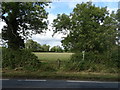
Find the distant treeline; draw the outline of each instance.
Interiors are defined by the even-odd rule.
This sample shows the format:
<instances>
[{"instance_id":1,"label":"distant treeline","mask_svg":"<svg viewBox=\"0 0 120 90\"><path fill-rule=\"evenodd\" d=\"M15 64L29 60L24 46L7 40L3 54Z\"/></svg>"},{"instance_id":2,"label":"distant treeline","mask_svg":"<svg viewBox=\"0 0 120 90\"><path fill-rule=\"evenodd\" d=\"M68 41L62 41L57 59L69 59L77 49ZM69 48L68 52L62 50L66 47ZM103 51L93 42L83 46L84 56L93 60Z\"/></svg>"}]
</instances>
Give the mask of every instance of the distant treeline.
<instances>
[{"instance_id":1,"label":"distant treeline","mask_svg":"<svg viewBox=\"0 0 120 90\"><path fill-rule=\"evenodd\" d=\"M42 45L38 43L37 42L32 40L32 39L28 40L27 40L25 44L25 49L28 49L34 52L64 52L64 49L61 47L57 45L57 46L50 47L52 46L48 45L45 45L47 44Z\"/></svg>"}]
</instances>

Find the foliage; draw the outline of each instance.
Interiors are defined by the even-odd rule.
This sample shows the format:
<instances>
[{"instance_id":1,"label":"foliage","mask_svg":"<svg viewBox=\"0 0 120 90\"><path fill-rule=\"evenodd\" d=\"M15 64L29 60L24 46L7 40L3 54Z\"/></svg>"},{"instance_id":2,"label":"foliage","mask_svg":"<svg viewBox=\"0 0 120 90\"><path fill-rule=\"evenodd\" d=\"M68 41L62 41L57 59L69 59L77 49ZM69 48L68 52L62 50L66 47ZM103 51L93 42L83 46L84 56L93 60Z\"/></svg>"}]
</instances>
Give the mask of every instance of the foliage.
<instances>
[{"instance_id":1,"label":"foliage","mask_svg":"<svg viewBox=\"0 0 120 90\"><path fill-rule=\"evenodd\" d=\"M120 9L117 10L116 18L120 23Z\"/></svg>"},{"instance_id":2,"label":"foliage","mask_svg":"<svg viewBox=\"0 0 120 90\"><path fill-rule=\"evenodd\" d=\"M7 49L2 49L2 64L3 68L7 68L6 67L13 69L21 67L21 68L29 70L37 70L40 66L40 62L37 57L38 56L36 56L29 51L27 50L23 50L15 51L17 50L14 51L10 49L9 49L5 48Z\"/></svg>"},{"instance_id":3,"label":"foliage","mask_svg":"<svg viewBox=\"0 0 120 90\"><path fill-rule=\"evenodd\" d=\"M116 29L116 22L115 15L114 13L110 14L108 12L106 7L104 8L97 7L90 2L86 2L88 3L77 4L75 8L74 8L72 13L69 14L71 15L61 14L63 15L58 14L57 18L53 20L53 27L55 27L54 33L60 32L63 33L67 33L67 37L64 38L64 40L62 40L62 43L65 49L67 50L71 50L76 52L77 51L83 51L90 52L88 51L103 53L103 52L108 50L111 49L113 44L115 44L116 34L117 34Z\"/></svg>"},{"instance_id":4,"label":"foliage","mask_svg":"<svg viewBox=\"0 0 120 90\"><path fill-rule=\"evenodd\" d=\"M117 45L113 47L111 51L109 51L109 55L110 59L107 66L111 67L115 67L119 69L120 67L120 53L119 55L120 50L120 46L117 46Z\"/></svg>"},{"instance_id":5,"label":"foliage","mask_svg":"<svg viewBox=\"0 0 120 90\"><path fill-rule=\"evenodd\" d=\"M83 58L83 53L79 52L72 55L70 62L66 63L66 68L67 70L80 71L86 70L94 72L103 72L101 71L108 72L118 72L118 70L120 62L120 55L118 53L120 49L117 47L120 47L116 45L113 49L108 51L101 54L102 53L89 52L85 52L84 61Z\"/></svg>"},{"instance_id":6,"label":"foliage","mask_svg":"<svg viewBox=\"0 0 120 90\"><path fill-rule=\"evenodd\" d=\"M61 41L63 46L65 49L66 50L75 52L75 54L73 54L71 60L66 64L66 68L69 70L78 71L84 70L97 71L107 70L107 68L111 69L112 71L112 68L118 68L118 63L119 65L120 59L118 53L118 49L116 43L116 39L118 38L117 42L120 43L118 42L119 38L119 10L118 10L116 15L114 12L110 13L107 11L107 7L97 7L90 2L85 3L77 4L75 8L74 7L73 12L68 15L64 14L58 14L57 18L53 20L54 33L62 33L67 34L67 37L66 37ZM83 61L83 54L80 52L85 51L85 57Z\"/></svg>"},{"instance_id":7,"label":"foliage","mask_svg":"<svg viewBox=\"0 0 120 90\"><path fill-rule=\"evenodd\" d=\"M27 40L25 44L25 48L30 50L34 52L49 52L49 50L50 46L45 44L43 45L41 45L35 41L34 42L31 38L30 40Z\"/></svg>"},{"instance_id":8,"label":"foliage","mask_svg":"<svg viewBox=\"0 0 120 90\"><path fill-rule=\"evenodd\" d=\"M42 50L46 52L49 52L50 46L45 44L43 45L42 46Z\"/></svg>"},{"instance_id":9,"label":"foliage","mask_svg":"<svg viewBox=\"0 0 120 90\"><path fill-rule=\"evenodd\" d=\"M95 61L93 60L94 58L92 53L87 54L89 53L85 53L85 57L83 61L83 55L80 51L79 53L76 53L72 55L70 62L69 61L66 65L66 67L68 70L77 71L88 70L90 68L90 64L91 64Z\"/></svg>"},{"instance_id":10,"label":"foliage","mask_svg":"<svg viewBox=\"0 0 120 90\"><path fill-rule=\"evenodd\" d=\"M47 18L48 14L45 10L45 6L49 5L48 4L47 2L3 2L1 3L2 9L2 19L6 24L2 30L2 38L5 40L7 40L8 47L13 49L17 49L24 48L24 39L32 35L33 34L39 34L44 32L47 28L47 23L48 25Z\"/></svg>"},{"instance_id":11,"label":"foliage","mask_svg":"<svg viewBox=\"0 0 120 90\"><path fill-rule=\"evenodd\" d=\"M28 39L30 40L27 40L25 44L25 48L30 50L34 52L63 52L63 51L62 47L58 46L53 46L50 50L50 45L46 45L46 44L41 45L35 41L31 40L33 39Z\"/></svg>"},{"instance_id":12,"label":"foliage","mask_svg":"<svg viewBox=\"0 0 120 90\"><path fill-rule=\"evenodd\" d=\"M42 49L40 44L35 41L34 42L31 38L30 40L27 40L25 44L25 48L30 50L33 51L41 51Z\"/></svg>"},{"instance_id":13,"label":"foliage","mask_svg":"<svg viewBox=\"0 0 120 90\"><path fill-rule=\"evenodd\" d=\"M116 18L118 22L117 25L118 29L117 32L118 30L117 34L118 32L117 36L117 40L115 40L119 43L117 44L120 45L120 9L117 10Z\"/></svg>"},{"instance_id":14,"label":"foliage","mask_svg":"<svg viewBox=\"0 0 120 90\"><path fill-rule=\"evenodd\" d=\"M50 72L57 71L57 63L55 63L48 61L50 62L42 62L40 69L42 71L49 71Z\"/></svg>"},{"instance_id":15,"label":"foliage","mask_svg":"<svg viewBox=\"0 0 120 90\"><path fill-rule=\"evenodd\" d=\"M55 52L63 52L63 49L59 46L53 46L50 50L50 51Z\"/></svg>"}]
</instances>

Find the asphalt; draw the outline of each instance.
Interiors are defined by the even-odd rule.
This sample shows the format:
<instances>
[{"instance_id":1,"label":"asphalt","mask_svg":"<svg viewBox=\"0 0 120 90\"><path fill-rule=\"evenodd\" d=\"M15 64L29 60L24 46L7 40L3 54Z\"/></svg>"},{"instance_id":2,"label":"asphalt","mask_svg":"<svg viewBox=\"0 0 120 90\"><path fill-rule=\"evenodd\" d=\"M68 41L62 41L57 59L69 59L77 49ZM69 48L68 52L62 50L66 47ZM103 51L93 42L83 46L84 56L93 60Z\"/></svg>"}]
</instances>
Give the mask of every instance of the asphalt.
<instances>
[{"instance_id":1,"label":"asphalt","mask_svg":"<svg viewBox=\"0 0 120 90\"><path fill-rule=\"evenodd\" d=\"M0 83L1 85L2 83L2 88L119 88L120 84L120 82L109 82L93 81L85 81L69 80L46 80L30 79L4 79L2 80L1 78Z\"/></svg>"}]
</instances>

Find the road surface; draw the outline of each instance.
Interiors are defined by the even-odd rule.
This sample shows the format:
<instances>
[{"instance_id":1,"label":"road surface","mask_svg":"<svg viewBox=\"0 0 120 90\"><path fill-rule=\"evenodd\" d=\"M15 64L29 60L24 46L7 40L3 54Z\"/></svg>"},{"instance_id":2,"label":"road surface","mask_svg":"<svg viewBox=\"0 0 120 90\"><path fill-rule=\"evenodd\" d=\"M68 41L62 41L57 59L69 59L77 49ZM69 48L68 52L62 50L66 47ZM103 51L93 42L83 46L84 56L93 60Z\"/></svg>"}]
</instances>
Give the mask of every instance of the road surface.
<instances>
[{"instance_id":1,"label":"road surface","mask_svg":"<svg viewBox=\"0 0 120 90\"><path fill-rule=\"evenodd\" d=\"M117 82L109 82L93 81L85 81L69 80L41 80L35 79L37 80L33 79L22 79L24 80L20 79L3 79L2 82L2 88L119 88L120 84L120 81L119 83Z\"/></svg>"}]
</instances>

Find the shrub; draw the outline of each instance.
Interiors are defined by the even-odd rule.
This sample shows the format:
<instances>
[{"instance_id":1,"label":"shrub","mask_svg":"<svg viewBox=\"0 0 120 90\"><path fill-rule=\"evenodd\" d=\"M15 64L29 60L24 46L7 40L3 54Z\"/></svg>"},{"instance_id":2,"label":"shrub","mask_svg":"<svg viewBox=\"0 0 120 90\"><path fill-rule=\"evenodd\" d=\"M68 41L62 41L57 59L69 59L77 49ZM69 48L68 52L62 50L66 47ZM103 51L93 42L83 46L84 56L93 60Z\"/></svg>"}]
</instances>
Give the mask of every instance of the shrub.
<instances>
[{"instance_id":1,"label":"shrub","mask_svg":"<svg viewBox=\"0 0 120 90\"><path fill-rule=\"evenodd\" d=\"M33 54L28 50L20 50L14 51L10 49L2 49L2 64L3 68L6 67L13 69L20 67L24 68L22 69L33 70L37 70L40 66L40 62L37 57L38 56L36 56Z\"/></svg>"},{"instance_id":2,"label":"shrub","mask_svg":"<svg viewBox=\"0 0 120 90\"><path fill-rule=\"evenodd\" d=\"M113 49L113 50L108 53L110 53L110 57L109 55L110 59L108 63L108 66L111 67L116 68L120 68L120 54L118 53L120 50L119 46Z\"/></svg>"},{"instance_id":3,"label":"shrub","mask_svg":"<svg viewBox=\"0 0 120 90\"><path fill-rule=\"evenodd\" d=\"M76 53L72 55L70 62L66 64L66 69L70 70L79 71L85 70L89 70L95 72L93 71L98 71L99 72L104 70L102 69L107 69L103 66L109 67L107 65L111 66L110 65L110 62L112 65L113 61L116 62L116 60L119 60L116 58L116 54L114 54L110 56L109 56L107 52L103 53L88 52L85 52L85 56L83 61L83 54L81 53ZM115 63L114 63L115 65L114 66L117 64Z\"/></svg>"},{"instance_id":4,"label":"shrub","mask_svg":"<svg viewBox=\"0 0 120 90\"><path fill-rule=\"evenodd\" d=\"M40 69L42 71L48 71L53 72L57 70L55 66L53 64L49 63L42 63Z\"/></svg>"},{"instance_id":5,"label":"shrub","mask_svg":"<svg viewBox=\"0 0 120 90\"><path fill-rule=\"evenodd\" d=\"M83 54L81 53L76 53L72 55L70 60L71 61L67 62L66 61L65 70L76 71L80 71L89 69L89 68L90 64L89 66L90 62L89 60L86 60L86 57L83 61Z\"/></svg>"}]
</instances>

